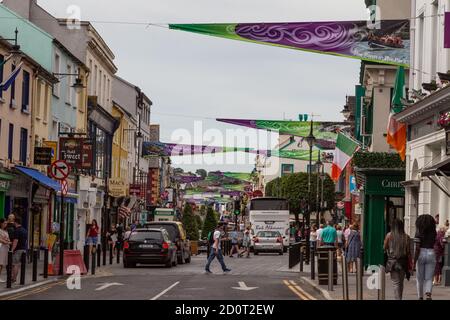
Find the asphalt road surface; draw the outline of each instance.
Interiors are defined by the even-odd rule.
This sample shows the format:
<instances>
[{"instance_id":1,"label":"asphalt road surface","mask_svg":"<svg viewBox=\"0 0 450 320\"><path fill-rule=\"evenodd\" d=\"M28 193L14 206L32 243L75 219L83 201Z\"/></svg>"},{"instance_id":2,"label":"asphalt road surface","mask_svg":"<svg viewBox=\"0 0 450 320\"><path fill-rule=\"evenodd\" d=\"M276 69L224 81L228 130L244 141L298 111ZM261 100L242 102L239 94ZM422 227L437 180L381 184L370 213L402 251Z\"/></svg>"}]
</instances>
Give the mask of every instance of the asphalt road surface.
<instances>
[{"instance_id":1,"label":"asphalt road surface","mask_svg":"<svg viewBox=\"0 0 450 320\"><path fill-rule=\"evenodd\" d=\"M206 260L205 256L192 257L192 263L182 265L169 269L158 266L141 266L131 269L124 269L121 264L108 265L99 269L95 277L81 277L81 289L69 290L66 279L2 298L4 300L266 300L320 300L321 296L311 288L301 285L298 279L298 273L286 272L287 256L269 255L253 256L249 259L226 258L227 266L233 270L225 275L221 270L218 262L214 261L211 267L213 274L205 274L204 267Z\"/></svg>"}]
</instances>

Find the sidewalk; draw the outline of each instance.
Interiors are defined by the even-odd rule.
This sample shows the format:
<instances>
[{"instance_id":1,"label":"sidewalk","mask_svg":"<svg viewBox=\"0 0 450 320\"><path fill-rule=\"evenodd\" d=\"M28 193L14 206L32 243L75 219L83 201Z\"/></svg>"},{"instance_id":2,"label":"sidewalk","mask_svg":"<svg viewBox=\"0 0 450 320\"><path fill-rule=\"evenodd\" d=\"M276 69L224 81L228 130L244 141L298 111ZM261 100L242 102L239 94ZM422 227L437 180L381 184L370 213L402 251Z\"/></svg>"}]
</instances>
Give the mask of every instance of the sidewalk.
<instances>
[{"instance_id":1,"label":"sidewalk","mask_svg":"<svg viewBox=\"0 0 450 320\"><path fill-rule=\"evenodd\" d=\"M328 291L328 285L318 285L317 262L316 267L315 280L311 280L310 265L304 265L303 273L300 275L299 264L290 269L287 266L279 269L278 271L291 272L299 274L304 284L313 286L315 290L322 294L326 299L339 300L343 300L342 271L339 260L338 263L338 284L333 287L333 291ZM416 280L415 276L412 276L409 281L405 280L404 285L404 289L403 300L418 300L416 288ZM450 300L450 287L438 286L433 286L433 300ZM367 285L367 281L370 275L365 275L363 282L363 300L378 300L378 290L370 290ZM349 300L356 300L356 274L348 274L349 292ZM389 273L386 276L386 293L385 291L386 300L394 300L394 293L392 284Z\"/></svg>"}]
</instances>

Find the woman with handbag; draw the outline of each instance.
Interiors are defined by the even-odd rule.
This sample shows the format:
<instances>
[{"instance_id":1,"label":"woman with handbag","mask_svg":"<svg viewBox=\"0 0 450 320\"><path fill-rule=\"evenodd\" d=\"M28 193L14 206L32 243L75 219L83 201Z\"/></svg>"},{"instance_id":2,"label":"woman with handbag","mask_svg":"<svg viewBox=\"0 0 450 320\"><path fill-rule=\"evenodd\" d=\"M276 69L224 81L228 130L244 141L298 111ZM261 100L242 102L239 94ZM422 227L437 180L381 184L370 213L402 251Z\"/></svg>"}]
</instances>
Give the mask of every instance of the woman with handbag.
<instances>
[{"instance_id":1,"label":"woman with handbag","mask_svg":"<svg viewBox=\"0 0 450 320\"><path fill-rule=\"evenodd\" d=\"M410 247L410 237L404 232L404 225L403 220L395 219L392 225L391 232L387 234L384 243L384 249L387 254L386 273L390 273L391 279L393 284L395 300L402 300L403 296L404 281L405 277L409 280L411 273L411 268L412 264L410 262L412 257Z\"/></svg>"},{"instance_id":2,"label":"woman with handbag","mask_svg":"<svg viewBox=\"0 0 450 320\"><path fill-rule=\"evenodd\" d=\"M357 268L356 267L356 263L358 259L361 255L361 249L362 245L361 236L359 230L359 226L355 223L350 226L351 231L348 238L348 242L346 242L345 249L345 257L348 264L349 273L356 273Z\"/></svg>"}]
</instances>

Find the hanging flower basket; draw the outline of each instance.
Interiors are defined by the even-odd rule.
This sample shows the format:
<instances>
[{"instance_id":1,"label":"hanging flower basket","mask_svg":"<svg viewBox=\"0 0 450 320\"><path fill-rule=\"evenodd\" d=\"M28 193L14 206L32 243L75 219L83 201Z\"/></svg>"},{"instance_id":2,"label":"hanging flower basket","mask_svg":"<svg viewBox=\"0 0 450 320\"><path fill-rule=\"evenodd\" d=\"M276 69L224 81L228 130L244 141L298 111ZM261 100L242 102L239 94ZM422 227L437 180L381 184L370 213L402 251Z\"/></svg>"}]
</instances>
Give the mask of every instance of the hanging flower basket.
<instances>
[{"instance_id":1,"label":"hanging flower basket","mask_svg":"<svg viewBox=\"0 0 450 320\"><path fill-rule=\"evenodd\" d=\"M438 122L438 124L439 126L447 131L450 130L450 111L442 113L439 117Z\"/></svg>"}]
</instances>

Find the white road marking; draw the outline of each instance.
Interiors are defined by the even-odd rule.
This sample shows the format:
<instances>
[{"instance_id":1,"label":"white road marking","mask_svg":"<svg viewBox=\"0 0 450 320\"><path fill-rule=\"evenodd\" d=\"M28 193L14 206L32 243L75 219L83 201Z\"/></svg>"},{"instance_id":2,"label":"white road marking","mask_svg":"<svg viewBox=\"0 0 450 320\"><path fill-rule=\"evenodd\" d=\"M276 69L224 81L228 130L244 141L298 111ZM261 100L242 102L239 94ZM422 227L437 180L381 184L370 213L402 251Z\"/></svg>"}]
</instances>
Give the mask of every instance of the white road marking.
<instances>
[{"instance_id":1,"label":"white road marking","mask_svg":"<svg viewBox=\"0 0 450 320\"><path fill-rule=\"evenodd\" d=\"M239 286L240 287L232 287L232 289L234 289L244 291L249 291L257 289L259 287L249 287L244 283L246 282L238 282Z\"/></svg>"},{"instance_id":2,"label":"white road marking","mask_svg":"<svg viewBox=\"0 0 450 320\"><path fill-rule=\"evenodd\" d=\"M165 294L179 284L180 283L179 281L173 284L169 287L154 297L149 300L156 300Z\"/></svg>"},{"instance_id":3,"label":"white road marking","mask_svg":"<svg viewBox=\"0 0 450 320\"><path fill-rule=\"evenodd\" d=\"M103 285L96 289L96 291L100 291L112 286L121 286L124 284L118 283L104 283Z\"/></svg>"}]
</instances>

